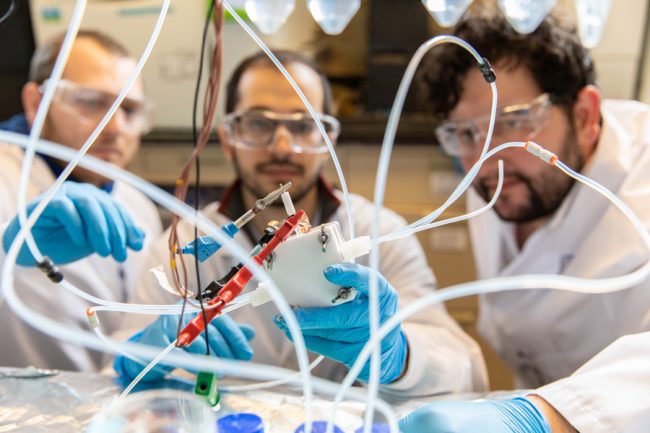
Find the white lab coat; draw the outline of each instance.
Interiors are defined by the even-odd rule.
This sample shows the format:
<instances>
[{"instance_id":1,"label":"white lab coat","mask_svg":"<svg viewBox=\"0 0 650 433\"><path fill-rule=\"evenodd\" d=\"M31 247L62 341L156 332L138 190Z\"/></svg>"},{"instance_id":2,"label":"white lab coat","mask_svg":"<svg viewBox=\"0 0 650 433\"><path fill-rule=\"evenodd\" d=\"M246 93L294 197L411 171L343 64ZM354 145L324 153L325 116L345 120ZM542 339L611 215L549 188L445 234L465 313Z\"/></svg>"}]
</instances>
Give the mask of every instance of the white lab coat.
<instances>
[{"instance_id":1,"label":"white lab coat","mask_svg":"<svg viewBox=\"0 0 650 433\"><path fill-rule=\"evenodd\" d=\"M15 315L1 297L2 303L0 307L0 365L21 367L31 365L43 368L54 368L70 370L95 371L102 366L102 354L82 348L76 345L62 342L40 333ZM143 264L145 253L129 251L127 261L120 265L110 257L104 258L96 254L60 268L67 280L94 296L111 301L125 302L130 296ZM85 310L90 304L67 291L59 285L52 283L39 269L16 266L14 282L17 294L30 308L73 329L89 330ZM17 197L23 150L16 146L0 143L0 194L3 204L0 210L0 223L3 234L8 223L17 213ZM123 183L116 182L111 196L128 210L136 223L146 234L145 247L162 232L159 215L153 203L138 191ZM55 179L50 169L42 158L36 156L30 175L27 197L28 202L51 186ZM104 332L111 333L118 328L122 315L115 313L103 313L100 318ZM0 247L0 265L4 260L4 250Z\"/></svg>"},{"instance_id":2,"label":"white lab coat","mask_svg":"<svg viewBox=\"0 0 650 433\"><path fill-rule=\"evenodd\" d=\"M487 377L480 349L476 343L464 333L447 314L443 306L439 306L414 317L403 325L408 338L410 349L410 361L406 375L399 381L383 389L401 394L451 392L487 389ZM435 279L420 245L414 235L401 240L385 244L381 248L381 272L396 289L403 305L435 290ZM256 330L256 336L252 343L255 355L252 361L295 369L297 365L293 344L271 323L277 310L271 302L258 308L244 307L230 314L235 320L253 325ZM222 277L237 262L230 253L223 249L201 265L201 282L205 287L209 281ZM350 195L356 235L370 234L373 206L365 199L356 195ZM150 278L145 277L137 292L136 301L149 304L172 303L180 299L164 291ZM348 370L341 365L326 359L315 371L315 375L339 382ZM390 210L384 210L382 214L382 233L392 232L404 226L403 219ZM150 267L168 262L167 232L154 248ZM218 210L218 203L213 203L204 208L204 213L219 226L228 221ZM181 222L178 232L182 245L192 240L194 235L193 227ZM340 205L333 219L340 222L344 237L348 239L345 207ZM238 233L234 239L247 251L253 247L245 233ZM147 318L132 316L129 325L132 329L146 325ZM190 287L195 287L194 260L188 259L186 264L191 280ZM357 261L362 264L367 264L367 256ZM245 290L250 290L255 284L251 282Z\"/></svg>"},{"instance_id":3,"label":"white lab coat","mask_svg":"<svg viewBox=\"0 0 650 433\"><path fill-rule=\"evenodd\" d=\"M555 407L580 433L647 433L650 429L650 333L646 332L622 337L612 344L569 377L546 386L535 392Z\"/></svg>"},{"instance_id":4,"label":"white lab coat","mask_svg":"<svg viewBox=\"0 0 650 433\"><path fill-rule=\"evenodd\" d=\"M518 386L526 388L537 387L569 375L608 345L623 335L650 330L650 280L635 287L611 294L591 295L544 289L505 292L481 296L479 331L515 371ZM469 222L470 231L479 278L533 274L559 274L589 278L600 278L622 275L636 269L648 259L648 253L629 223L605 198L577 183L550 221L530 236L520 252L517 248L512 224L503 222L491 211ZM634 101L605 101L602 106L604 125L596 151L582 172L615 193L630 206L647 226L650 220L650 107ZM469 210L482 206L482 201L473 191L468 201Z\"/></svg>"}]
</instances>

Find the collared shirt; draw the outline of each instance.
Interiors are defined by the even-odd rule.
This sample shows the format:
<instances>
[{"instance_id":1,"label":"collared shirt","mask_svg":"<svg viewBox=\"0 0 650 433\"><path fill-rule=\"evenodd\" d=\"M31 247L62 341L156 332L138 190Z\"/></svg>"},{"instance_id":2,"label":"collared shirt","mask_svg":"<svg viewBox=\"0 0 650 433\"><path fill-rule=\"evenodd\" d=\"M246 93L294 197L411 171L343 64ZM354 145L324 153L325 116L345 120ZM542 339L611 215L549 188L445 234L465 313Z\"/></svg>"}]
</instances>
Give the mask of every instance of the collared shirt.
<instances>
[{"instance_id":1,"label":"collared shirt","mask_svg":"<svg viewBox=\"0 0 650 433\"><path fill-rule=\"evenodd\" d=\"M332 185L322 176L318 178L317 185L318 190L316 211L310 218L312 225L318 225L331 220L341 205L341 202L337 196ZM242 190L242 183L241 179L237 179L227 188L219 205L218 212L234 221L248 210L244 208ZM259 240L262 234L260 233L255 233L255 229L250 224L245 226L242 230L253 244Z\"/></svg>"}]
</instances>

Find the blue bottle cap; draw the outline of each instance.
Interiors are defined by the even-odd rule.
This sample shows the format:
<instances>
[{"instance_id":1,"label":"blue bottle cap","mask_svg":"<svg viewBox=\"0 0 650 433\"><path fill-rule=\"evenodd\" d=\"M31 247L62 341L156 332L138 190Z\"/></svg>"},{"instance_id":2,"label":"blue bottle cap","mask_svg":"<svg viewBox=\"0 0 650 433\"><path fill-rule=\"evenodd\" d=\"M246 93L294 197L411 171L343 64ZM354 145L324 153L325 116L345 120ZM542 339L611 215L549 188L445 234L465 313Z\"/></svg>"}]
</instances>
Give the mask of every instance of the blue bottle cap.
<instances>
[{"instance_id":1,"label":"blue bottle cap","mask_svg":"<svg viewBox=\"0 0 650 433\"><path fill-rule=\"evenodd\" d=\"M371 433L390 433L390 428L388 424L384 423L374 423L371 429ZM362 427L356 430L355 433L363 433L364 430L363 425Z\"/></svg>"},{"instance_id":2,"label":"blue bottle cap","mask_svg":"<svg viewBox=\"0 0 650 433\"><path fill-rule=\"evenodd\" d=\"M264 428L262 419L258 415L251 413L235 413L226 415L218 419L217 424L219 433L264 433Z\"/></svg>"},{"instance_id":3,"label":"blue bottle cap","mask_svg":"<svg viewBox=\"0 0 650 433\"><path fill-rule=\"evenodd\" d=\"M313 421L312 426L311 433L326 433L327 429L327 421ZM295 433L305 433L305 423L302 423L295 431ZM333 424L333 433L344 433L340 428Z\"/></svg>"}]
</instances>

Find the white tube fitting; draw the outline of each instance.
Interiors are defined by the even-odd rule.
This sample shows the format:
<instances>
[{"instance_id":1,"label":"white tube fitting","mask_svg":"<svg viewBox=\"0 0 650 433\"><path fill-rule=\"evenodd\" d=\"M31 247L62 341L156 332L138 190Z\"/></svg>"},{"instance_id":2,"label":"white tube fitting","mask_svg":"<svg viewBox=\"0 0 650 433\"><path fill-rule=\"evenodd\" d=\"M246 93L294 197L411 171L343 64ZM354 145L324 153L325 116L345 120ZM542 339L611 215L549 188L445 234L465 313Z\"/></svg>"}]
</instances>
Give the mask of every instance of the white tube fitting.
<instances>
[{"instance_id":1,"label":"white tube fitting","mask_svg":"<svg viewBox=\"0 0 650 433\"><path fill-rule=\"evenodd\" d=\"M362 236L352 239L342 244L341 249L341 253L345 261L351 261L356 258L364 255L369 253L371 248L371 241L369 236Z\"/></svg>"}]
</instances>

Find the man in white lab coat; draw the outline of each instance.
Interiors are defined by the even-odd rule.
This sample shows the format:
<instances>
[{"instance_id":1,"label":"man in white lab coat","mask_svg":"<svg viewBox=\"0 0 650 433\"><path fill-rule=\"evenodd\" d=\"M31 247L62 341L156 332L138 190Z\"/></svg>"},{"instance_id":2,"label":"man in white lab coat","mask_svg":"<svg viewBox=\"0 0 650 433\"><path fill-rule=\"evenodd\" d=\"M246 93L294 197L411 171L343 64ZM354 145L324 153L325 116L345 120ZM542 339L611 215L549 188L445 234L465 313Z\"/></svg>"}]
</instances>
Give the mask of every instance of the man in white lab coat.
<instances>
[{"instance_id":1,"label":"man in white lab coat","mask_svg":"<svg viewBox=\"0 0 650 433\"><path fill-rule=\"evenodd\" d=\"M281 183L292 182L291 194L296 208L305 210L313 226L330 221L339 221L345 238L349 238L346 212L341 192L334 189L320 174L329 155L303 103L287 81L262 52L243 61L233 74L227 88L225 120L219 131L223 149L235 168L238 178L225 194L221 202L208 205L203 212L219 226L234 220ZM385 359L382 368L382 381L387 390L407 393L415 388L424 393L455 392L487 388L486 376L480 349L449 317L442 306L417 316L402 325L409 346L390 354L384 352L384 358L395 356L394 364ZM350 364L367 338L367 315L364 323L344 322L352 317L362 317L367 311L367 298L319 313L323 320L304 329L308 349L339 361L326 360L314 371L318 376L339 382L348 370L343 364ZM414 235L381 247L381 272L389 283L384 286L387 305L398 300L402 304L426 295L435 289L435 278ZM245 307L228 315L254 327L257 336L250 343L254 352L254 361L297 369L294 346L273 323L278 310L270 303L257 308ZM327 80L308 59L291 52L277 52L279 59L287 68L321 117L332 139L336 139L338 123L332 116L332 98ZM284 208L278 204L262 212L234 238L247 251L260 239L269 220L281 221L286 215ZM223 277L238 261L224 248L200 265L200 278L204 286L213 280ZM162 317L135 337L137 341L165 346L176 336L177 327ZM370 234L373 205L364 198L352 193L350 199L356 236ZM180 299L162 291L151 279L146 280L137 293L136 302L157 304ZM230 347L221 349L218 344L211 345L213 354L250 360L250 350L241 335L237 341L228 341ZM384 208L382 234L404 227L403 218ZM119 373L133 378L143 367L123 357L118 357L115 364ZM168 262L167 233L157 243L150 266ZM212 336L221 334L226 340L240 332L231 326L224 331L223 316L209 332ZM183 246L194 238L194 228L183 222L179 227L180 242ZM194 261L186 257L190 288L195 292ZM322 328L330 330L327 338L310 338L310 331L316 332ZM365 336L355 337L354 326L365 328ZM340 335L335 332L335 319L342 328ZM346 317L349 308L356 308L356 313ZM397 339L389 351L403 342ZM251 338L251 330L245 330L246 338ZM161 339L160 334L168 334L168 339ZM149 381L160 376L150 374ZM143 326L141 321L130 326ZM358 262L367 263L366 256Z\"/></svg>"},{"instance_id":2,"label":"man in white lab coat","mask_svg":"<svg viewBox=\"0 0 650 433\"><path fill-rule=\"evenodd\" d=\"M38 222L34 234L41 251L59 264L64 278L90 294L109 301L126 302L137 279L144 255L135 251L127 253L127 249L142 249L144 236L155 239L161 232L160 219L154 206L144 195L124 183L112 181L85 169L77 168ZM80 148L113 102L137 64L122 46L107 36L93 31L81 31L73 47L47 116L41 137L74 149ZM101 367L101 354L43 335L15 315L6 302L2 302L0 316L0 366L55 368L73 370L94 371ZM48 279L42 272L34 268L34 259L24 246L17 260L25 266L17 266L14 281L18 296L32 309L73 329L88 329L85 311L89 304ZM141 134L147 130L150 119L144 98L142 82L137 81L116 114L99 136L89 154L123 168L133 159L139 147ZM0 129L28 135L43 95L44 83L50 75L64 39L62 35L40 45L33 56L28 83L24 86L22 96L24 113L0 124ZM4 143L0 145L0 195L3 204L0 208L0 223L4 248L0 256L0 263L4 262L4 255L19 227L16 221L18 188L24 152L19 146ZM38 196L49 188L67 163L38 153L32 166L27 187L27 202L36 203ZM117 329L121 314L107 314L101 320L108 333ZM73 242L63 227L70 227L71 218L77 221L82 232ZM109 230L104 218L114 217ZM92 214L100 217L94 220L87 220ZM87 257L72 263L75 258Z\"/></svg>"},{"instance_id":3,"label":"man in white lab coat","mask_svg":"<svg viewBox=\"0 0 650 433\"><path fill-rule=\"evenodd\" d=\"M633 431L631 424L648 426L650 364L647 358L648 333L623 338L574 374L563 380L619 337L650 330L650 280L618 293L590 295L548 290L514 291L481 296L479 331L514 370L518 387L531 388L558 381L540 389L531 399L471 406L423 408L403 421L404 431L470 433L474 427L463 421L448 429L441 427L459 418L456 408L468 419L480 412L483 432L541 432L550 427L539 419L539 407L550 422L551 432L586 432ZM650 222L650 107L635 101L601 101L591 58L572 27L553 17L547 17L531 35L516 34L503 17L479 12L465 16L454 33L466 40L493 64L497 77L499 104L493 143L533 140L556 154L562 161L616 193L647 226ZM505 177L503 190L492 211L469 222L479 278L528 274L557 274L589 278L613 277L634 271L648 260L648 252L628 222L607 200L518 148L505 151L482 167L467 202L470 211L484 205L494 192L497 184L497 157L504 160ZM422 77L435 112L445 120L436 131L442 146L467 168L476 160L485 135L491 96L481 74L472 67L470 58L452 47L433 53ZM633 341L646 356L631 356Z\"/></svg>"}]
</instances>

